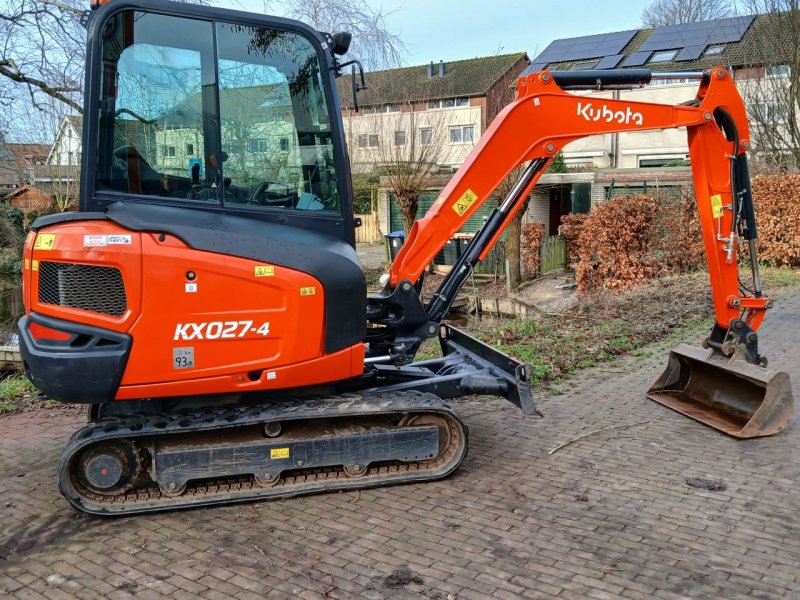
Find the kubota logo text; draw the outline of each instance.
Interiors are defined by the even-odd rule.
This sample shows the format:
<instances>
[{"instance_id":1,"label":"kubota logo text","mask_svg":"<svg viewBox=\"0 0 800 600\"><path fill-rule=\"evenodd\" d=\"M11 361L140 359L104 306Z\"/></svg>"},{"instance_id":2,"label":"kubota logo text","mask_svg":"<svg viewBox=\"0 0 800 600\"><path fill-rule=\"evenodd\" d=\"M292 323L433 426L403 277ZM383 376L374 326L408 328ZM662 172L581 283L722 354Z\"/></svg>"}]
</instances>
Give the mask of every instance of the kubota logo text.
<instances>
[{"instance_id":1,"label":"kubota logo text","mask_svg":"<svg viewBox=\"0 0 800 600\"><path fill-rule=\"evenodd\" d=\"M591 102L586 104L579 102L577 106L577 114L589 121L603 121L607 123L616 122L620 124L632 124L643 125L643 117L642 113L632 111L630 107L626 107L625 111L620 110L614 111L604 104L600 107L594 108Z\"/></svg>"}]
</instances>

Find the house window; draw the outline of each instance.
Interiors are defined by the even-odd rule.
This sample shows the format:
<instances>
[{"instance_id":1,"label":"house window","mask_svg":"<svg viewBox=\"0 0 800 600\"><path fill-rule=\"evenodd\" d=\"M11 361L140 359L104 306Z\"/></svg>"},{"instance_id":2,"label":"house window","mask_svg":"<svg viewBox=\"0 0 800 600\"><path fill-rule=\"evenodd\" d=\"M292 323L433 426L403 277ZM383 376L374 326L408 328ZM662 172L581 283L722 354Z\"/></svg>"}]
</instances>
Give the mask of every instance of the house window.
<instances>
[{"instance_id":1,"label":"house window","mask_svg":"<svg viewBox=\"0 0 800 600\"><path fill-rule=\"evenodd\" d=\"M470 143L474 141L474 126L468 126L450 127L449 133L450 143Z\"/></svg>"},{"instance_id":2,"label":"house window","mask_svg":"<svg viewBox=\"0 0 800 600\"><path fill-rule=\"evenodd\" d=\"M786 64L780 64L778 65L771 65L767 66L766 72L768 77L788 77L790 74L790 66Z\"/></svg>"},{"instance_id":3,"label":"house window","mask_svg":"<svg viewBox=\"0 0 800 600\"><path fill-rule=\"evenodd\" d=\"M194 153L194 145L192 144L186 144L186 154L189 155L193 155Z\"/></svg>"},{"instance_id":4,"label":"house window","mask_svg":"<svg viewBox=\"0 0 800 600\"><path fill-rule=\"evenodd\" d=\"M440 100L429 100L427 104L428 109L450 108L468 106L469 104L469 99L465 97L461 97L459 98L452 98Z\"/></svg>"},{"instance_id":5,"label":"house window","mask_svg":"<svg viewBox=\"0 0 800 600\"><path fill-rule=\"evenodd\" d=\"M431 145L433 140L432 141L433 135L433 130L430 128L422 128L419 130L420 136L420 141L421 145Z\"/></svg>"},{"instance_id":6,"label":"house window","mask_svg":"<svg viewBox=\"0 0 800 600\"><path fill-rule=\"evenodd\" d=\"M394 142L396 146L404 146L406 143L406 133L404 129L399 131L395 131L394 136Z\"/></svg>"},{"instance_id":7,"label":"house window","mask_svg":"<svg viewBox=\"0 0 800 600\"><path fill-rule=\"evenodd\" d=\"M725 45L713 45L708 47L707 47L704 53L704 56L714 56L719 55L723 53L726 47Z\"/></svg>"},{"instance_id":8,"label":"house window","mask_svg":"<svg viewBox=\"0 0 800 600\"><path fill-rule=\"evenodd\" d=\"M368 106L370 107L362 107L361 110L362 114L366 115L371 114L375 114L376 112L376 107L372 106Z\"/></svg>"},{"instance_id":9,"label":"house window","mask_svg":"<svg viewBox=\"0 0 800 600\"><path fill-rule=\"evenodd\" d=\"M595 68L599 62L599 59L597 60L578 62L572 67L572 70L590 70Z\"/></svg>"},{"instance_id":10,"label":"house window","mask_svg":"<svg viewBox=\"0 0 800 600\"><path fill-rule=\"evenodd\" d=\"M283 152L288 152L289 148L289 142L288 138L281 138L279 143L280 145L280 150Z\"/></svg>"},{"instance_id":11,"label":"house window","mask_svg":"<svg viewBox=\"0 0 800 600\"><path fill-rule=\"evenodd\" d=\"M779 123L785 123L787 120L787 114L786 107L778 103L763 102L751 104L749 111L751 119L762 124Z\"/></svg>"},{"instance_id":12,"label":"house window","mask_svg":"<svg viewBox=\"0 0 800 600\"><path fill-rule=\"evenodd\" d=\"M358 147L363 148L373 148L378 146L379 135L375 134L358 134Z\"/></svg>"},{"instance_id":13,"label":"house window","mask_svg":"<svg viewBox=\"0 0 800 600\"><path fill-rule=\"evenodd\" d=\"M638 165L641 168L652 168L672 166L685 166L689 159L689 155L676 155L678 156L647 158L639 158Z\"/></svg>"},{"instance_id":14,"label":"house window","mask_svg":"<svg viewBox=\"0 0 800 600\"><path fill-rule=\"evenodd\" d=\"M677 54L677 50L668 50L666 51L654 52L648 62L652 63L659 62L664 62L673 60Z\"/></svg>"},{"instance_id":15,"label":"house window","mask_svg":"<svg viewBox=\"0 0 800 600\"><path fill-rule=\"evenodd\" d=\"M172 146L162 145L161 148L161 153L162 157L176 157L176 147Z\"/></svg>"},{"instance_id":16,"label":"house window","mask_svg":"<svg viewBox=\"0 0 800 600\"><path fill-rule=\"evenodd\" d=\"M390 105L386 105L383 109L384 111L388 113L395 112L400 112L401 108L399 104L392 104Z\"/></svg>"},{"instance_id":17,"label":"house window","mask_svg":"<svg viewBox=\"0 0 800 600\"><path fill-rule=\"evenodd\" d=\"M250 152L255 153L263 153L267 151L267 143L266 139L251 139L250 142Z\"/></svg>"}]
</instances>

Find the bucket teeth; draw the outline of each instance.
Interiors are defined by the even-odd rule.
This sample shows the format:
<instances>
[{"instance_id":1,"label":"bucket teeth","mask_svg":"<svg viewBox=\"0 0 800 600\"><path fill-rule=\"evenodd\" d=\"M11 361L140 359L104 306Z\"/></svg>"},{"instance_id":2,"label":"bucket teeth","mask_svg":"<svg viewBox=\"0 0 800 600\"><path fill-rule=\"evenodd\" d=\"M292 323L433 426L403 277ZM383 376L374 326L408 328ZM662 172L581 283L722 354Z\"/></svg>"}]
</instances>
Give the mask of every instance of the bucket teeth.
<instances>
[{"instance_id":1,"label":"bucket teeth","mask_svg":"<svg viewBox=\"0 0 800 600\"><path fill-rule=\"evenodd\" d=\"M767 369L736 358L728 358L712 350L704 350L680 343L670 353L666 369L647 393L647 397L707 425L737 438L748 438L771 435L779 432L789 424L794 412L792 389L788 374Z\"/></svg>"}]
</instances>

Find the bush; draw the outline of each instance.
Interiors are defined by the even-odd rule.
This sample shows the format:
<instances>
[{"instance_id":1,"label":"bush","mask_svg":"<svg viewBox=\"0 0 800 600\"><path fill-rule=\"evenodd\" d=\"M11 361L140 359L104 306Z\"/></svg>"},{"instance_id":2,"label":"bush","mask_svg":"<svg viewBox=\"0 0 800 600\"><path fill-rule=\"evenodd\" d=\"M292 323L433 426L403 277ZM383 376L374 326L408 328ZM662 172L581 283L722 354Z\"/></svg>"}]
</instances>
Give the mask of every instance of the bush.
<instances>
[{"instance_id":1,"label":"bush","mask_svg":"<svg viewBox=\"0 0 800 600\"><path fill-rule=\"evenodd\" d=\"M521 231L520 248L520 257L523 273L526 277L536 277L539 273L541 258L541 244L545 234L544 224L540 223L523 223Z\"/></svg>"},{"instance_id":2,"label":"bush","mask_svg":"<svg viewBox=\"0 0 800 600\"><path fill-rule=\"evenodd\" d=\"M603 287L611 289L627 289L655 275L658 270L658 264L651 255L651 251L657 207L655 200L651 196L637 195L633 196L619 196L611 200L595 205L581 228L578 240L580 259L576 266L576 280L581 290Z\"/></svg>"},{"instance_id":3,"label":"bush","mask_svg":"<svg viewBox=\"0 0 800 600\"><path fill-rule=\"evenodd\" d=\"M796 174L754 176L752 180L752 187L756 209L759 260L774 266L783 267L800 267L800 175Z\"/></svg>"},{"instance_id":4,"label":"bush","mask_svg":"<svg viewBox=\"0 0 800 600\"><path fill-rule=\"evenodd\" d=\"M566 262L568 267L574 267L578 259L578 240L582 226L588 217L588 214L576 213L562 216L559 232L565 239L566 249Z\"/></svg>"}]
</instances>

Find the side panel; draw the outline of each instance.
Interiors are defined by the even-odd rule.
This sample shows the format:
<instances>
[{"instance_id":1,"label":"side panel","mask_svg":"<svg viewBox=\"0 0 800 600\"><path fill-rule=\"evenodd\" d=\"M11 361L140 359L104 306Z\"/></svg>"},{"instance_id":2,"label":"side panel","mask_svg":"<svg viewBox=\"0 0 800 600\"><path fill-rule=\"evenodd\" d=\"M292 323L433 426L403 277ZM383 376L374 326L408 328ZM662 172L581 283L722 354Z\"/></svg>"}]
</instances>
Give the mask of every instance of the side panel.
<instances>
[{"instance_id":1,"label":"side panel","mask_svg":"<svg viewBox=\"0 0 800 600\"><path fill-rule=\"evenodd\" d=\"M173 236L165 235L163 243L157 234L141 234L143 254L143 296L141 316L129 331L135 340L122 386L156 382L188 380L308 361L323 356L324 292L320 283L310 275L275 265L261 264L245 259L193 250Z\"/></svg>"}]
</instances>

